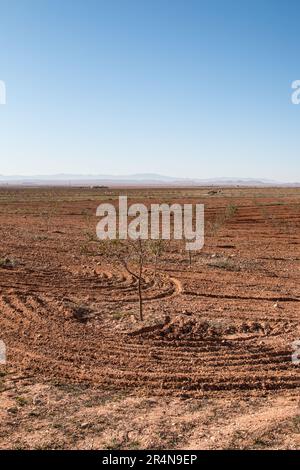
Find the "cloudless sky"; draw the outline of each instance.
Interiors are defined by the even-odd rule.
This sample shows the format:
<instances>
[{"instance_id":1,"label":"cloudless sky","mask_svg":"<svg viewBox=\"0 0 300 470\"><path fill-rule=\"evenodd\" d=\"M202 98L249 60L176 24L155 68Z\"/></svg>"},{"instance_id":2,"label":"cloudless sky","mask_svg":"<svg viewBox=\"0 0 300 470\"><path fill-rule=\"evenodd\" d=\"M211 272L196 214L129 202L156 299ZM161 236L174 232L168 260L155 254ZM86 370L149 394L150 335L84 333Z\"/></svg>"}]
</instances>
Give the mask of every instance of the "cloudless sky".
<instances>
[{"instance_id":1,"label":"cloudless sky","mask_svg":"<svg viewBox=\"0 0 300 470\"><path fill-rule=\"evenodd\" d=\"M300 78L299 52L300 42L300 2L296 0L225 0L221 1L181 0L0 0L0 80L5 81L7 89L7 104L0 107L0 174L112 174L155 173L184 177L255 177L300 182L300 107L291 103L291 82Z\"/></svg>"}]
</instances>

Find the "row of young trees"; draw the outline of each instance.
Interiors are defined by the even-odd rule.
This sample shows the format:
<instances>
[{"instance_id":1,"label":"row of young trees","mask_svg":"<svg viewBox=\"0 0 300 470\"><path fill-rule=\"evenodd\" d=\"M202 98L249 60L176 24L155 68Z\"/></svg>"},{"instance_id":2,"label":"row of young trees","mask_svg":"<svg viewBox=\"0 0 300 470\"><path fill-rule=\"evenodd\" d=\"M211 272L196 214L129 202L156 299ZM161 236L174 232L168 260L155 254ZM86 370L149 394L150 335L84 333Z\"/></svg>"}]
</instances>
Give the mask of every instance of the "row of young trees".
<instances>
[{"instance_id":1,"label":"row of young trees","mask_svg":"<svg viewBox=\"0 0 300 470\"><path fill-rule=\"evenodd\" d=\"M201 254L185 249L186 240L166 240L162 239L154 240L143 240L139 238L136 240L121 240L117 238L113 240L107 239L99 241L101 254L109 256L110 261L120 264L132 278L136 280L137 290L139 302L139 317L142 322L144 320L143 299L143 289L146 284L146 269L151 265L153 281L157 280L157 275L160 263L168 252L174 252L183 254L187 257L189 269L191 268L194 259ZM228 205L222 213L217 214L215 218L208 223L207 232L210 236L215 236L224 224L236 214L236 206L232 205Z\"/></svg>"}]
</instances>

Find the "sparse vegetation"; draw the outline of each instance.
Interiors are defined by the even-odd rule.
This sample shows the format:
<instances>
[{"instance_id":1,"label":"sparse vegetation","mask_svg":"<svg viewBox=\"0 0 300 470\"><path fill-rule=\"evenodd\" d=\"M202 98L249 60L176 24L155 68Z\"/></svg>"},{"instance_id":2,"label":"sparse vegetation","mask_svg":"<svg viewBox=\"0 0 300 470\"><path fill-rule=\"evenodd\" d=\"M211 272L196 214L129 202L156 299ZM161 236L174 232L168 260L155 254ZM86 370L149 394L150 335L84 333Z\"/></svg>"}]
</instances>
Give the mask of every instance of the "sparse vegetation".
<instances>
[{"instance_id":1,"label":"sparse vegetation","mask_svg":"<svg viewBox=\"0 0 300 470\"><path fill-rule=\"evenodd\" d=\"M0 268L7 269L12 269L16 267L17 262L12 258L8 257L3 257L5 258L0 258Z\"/></svg>"},{"instance_id":2,"label":"sparse vegetation","mask_svg":"<svg viewBox=\"0 0 300 470\"><path fill-rule=\"evenodd\" d=\"M206 202L206 229L210 229L208 222L216 223L214 235L208 230L204 250L192 254L191 263L181 240L135 244L93 241L88 230L94 230L92 214L99 201L99 191L86 188L13 189L10 201L8 189L0 193L1 208L0 317L1 338L7 345L8 363L0 366L1 448L39 449L70 448L86 449L111 448L127 449L146 448L266 449L299 447L299 408L296 398L299 387L299 369L290 363L292 342L300 333L296 316L299 300L297 295L299 211L300 189L259 189L224 188L213 197L209 197L207 188L152 189L128 188L128 194L135 200L155 201ZM56 203L49 233L46 233L42 210L48 210L52 198ZM116 200L120 191L112 188L102 196L107 200ZM261 205L270 208L266 224L261 212ZM283 219L288 226L287 230L280 224Z\"/></svg>"}]
</instances>

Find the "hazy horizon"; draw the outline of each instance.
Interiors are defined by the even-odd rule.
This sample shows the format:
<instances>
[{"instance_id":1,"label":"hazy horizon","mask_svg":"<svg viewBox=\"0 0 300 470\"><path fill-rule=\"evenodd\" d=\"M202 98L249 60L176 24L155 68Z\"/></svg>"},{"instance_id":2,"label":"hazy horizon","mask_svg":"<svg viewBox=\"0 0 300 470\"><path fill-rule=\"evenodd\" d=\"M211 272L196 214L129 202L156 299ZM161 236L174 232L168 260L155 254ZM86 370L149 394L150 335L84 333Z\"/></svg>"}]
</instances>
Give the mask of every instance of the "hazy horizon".
<instances>
[{"instance_id":1,"label":"hazy horizon","mask_svg":"<svg viewBox=\"0 0 300 470\"><path fill-rule=\"evenodd\" d=\"M19 183L52 184L68 184L72 183L81 184L100 184L104 183L111 184L129 184L156 185L173 185L177 186L186 185L190 186L199 185L230 185L253 186L257 185L270 186L300 186L300 182L296 181L292 181L286 182L278 180L259 178L236 177L202 178L195 177L191 178L176 177L168 175L164 175L149 173L143 173L122 175L94 174L73 174L59 173L61 174L39 175L0 175L0 182L7 183Z\"/></svg>"}]
</instances>

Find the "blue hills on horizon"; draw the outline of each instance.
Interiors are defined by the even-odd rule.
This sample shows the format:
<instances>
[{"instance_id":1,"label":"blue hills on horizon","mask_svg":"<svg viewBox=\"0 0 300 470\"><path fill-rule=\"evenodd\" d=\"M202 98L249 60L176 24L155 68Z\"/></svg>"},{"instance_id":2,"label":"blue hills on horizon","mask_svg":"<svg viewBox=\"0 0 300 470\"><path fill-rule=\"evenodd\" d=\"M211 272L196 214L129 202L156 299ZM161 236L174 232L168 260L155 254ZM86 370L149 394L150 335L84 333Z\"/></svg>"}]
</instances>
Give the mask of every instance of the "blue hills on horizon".
<instances>
[{"instance_id":1,"label":"blue hills on horizon","mask_svg":"<svg viewBox=\"0 0 300 470\"><path fill-rule=\"evenodd\" d=\"M178 186L182 185L195 186L200 185L208 186L206 185L243 186L300 186L299 182L283 182L262 178L224 177L208 178L184 178L167 176L154 173L141 173L125 175L91 175L70 174L58 173L60 174L46 175L0 175L0 182L4 183L33 184L41 185L46 184L79 184L83 185L98 184L111 184L116 185L117 183L124 184L144 184L159 185L168 184Z\"/></svg>"}]
</instances>

